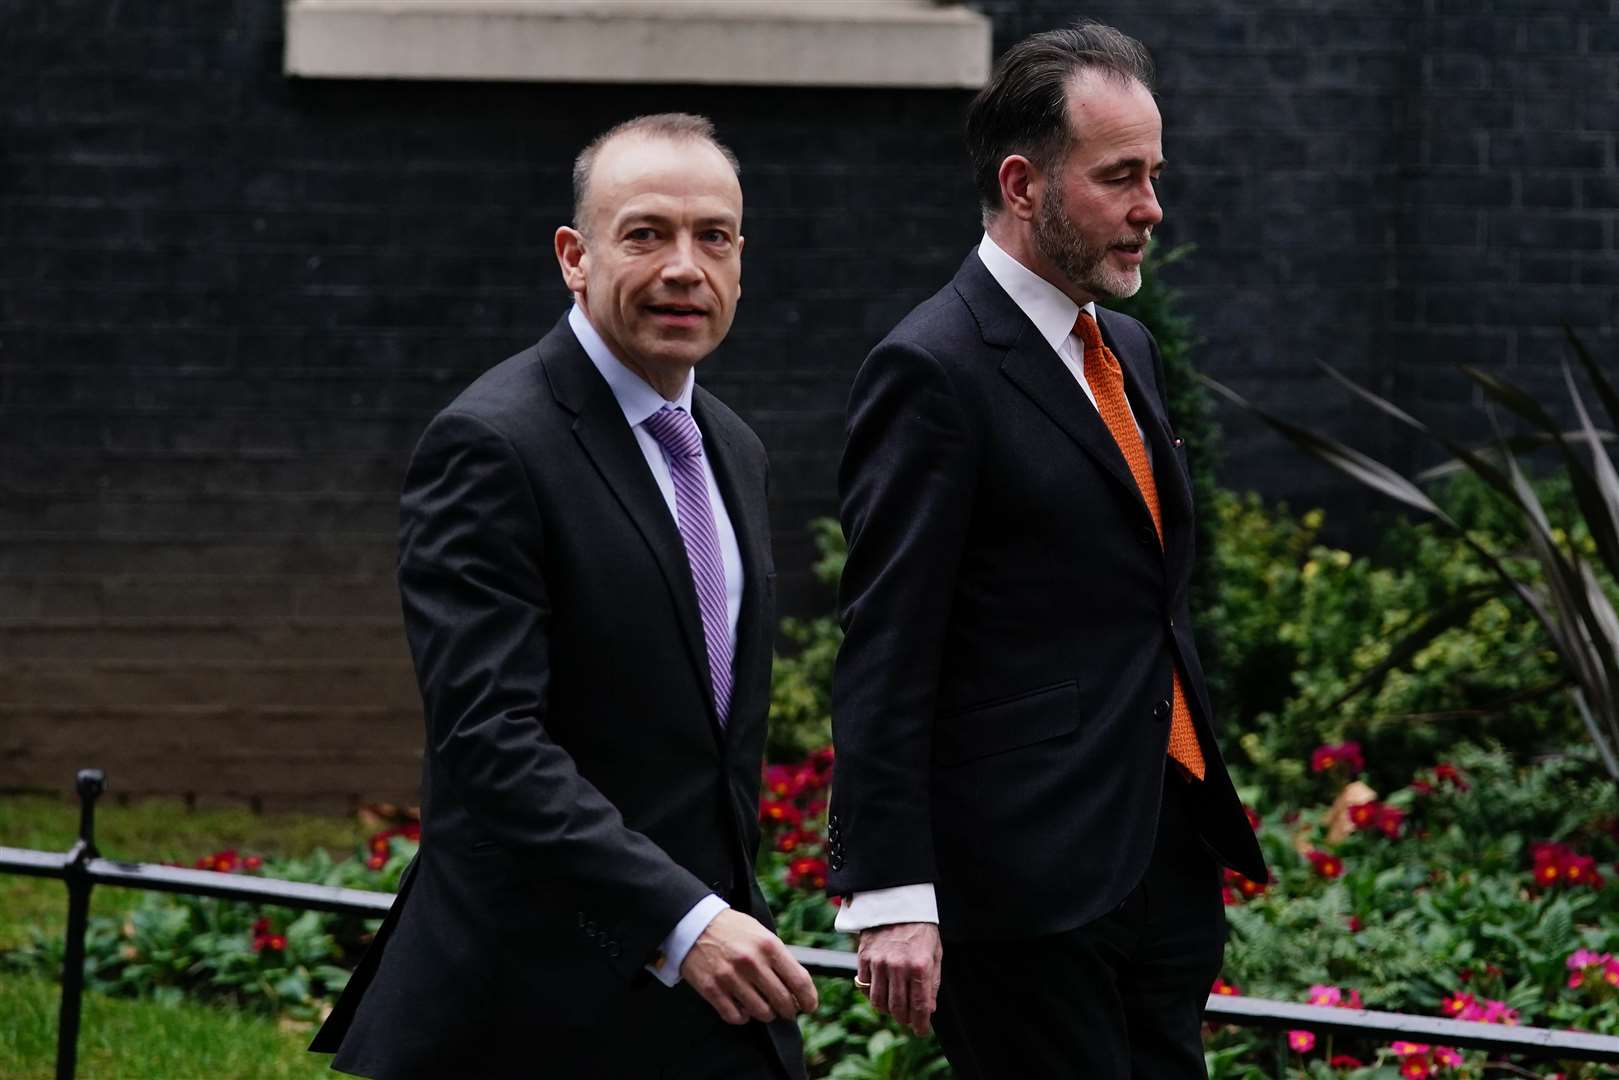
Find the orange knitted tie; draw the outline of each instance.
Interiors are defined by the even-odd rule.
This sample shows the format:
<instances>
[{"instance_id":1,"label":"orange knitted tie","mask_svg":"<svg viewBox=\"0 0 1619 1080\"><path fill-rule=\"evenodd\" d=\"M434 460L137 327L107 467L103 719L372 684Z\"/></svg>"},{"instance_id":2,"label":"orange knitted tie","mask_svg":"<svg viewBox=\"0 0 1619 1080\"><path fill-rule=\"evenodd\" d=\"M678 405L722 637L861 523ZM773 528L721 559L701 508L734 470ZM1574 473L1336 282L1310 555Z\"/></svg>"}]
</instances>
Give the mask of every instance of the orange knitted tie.
<instances>
[{"instance_id":1,"label":"orange knitted tie","mask_svg":"<svg viewBox=\"0 0 1619 1080\"><path fill-rule=\"evenodd\" d=\"M1102 340L1096 320L1082 308L1072 331L1084 345L1084 376L1094 395L1098 412L1119 447L1151 515L1161 546L1163 538L1160 504L1155 481L1142 440L1127 403L1121 368L1115 356ZM1196 735L1180 672L1177 665L1173 671L1172 713L1168 749L1169 756L1192 776L1201 781L1205 775L1205 763Z\"/></svg>"}]
</instances>

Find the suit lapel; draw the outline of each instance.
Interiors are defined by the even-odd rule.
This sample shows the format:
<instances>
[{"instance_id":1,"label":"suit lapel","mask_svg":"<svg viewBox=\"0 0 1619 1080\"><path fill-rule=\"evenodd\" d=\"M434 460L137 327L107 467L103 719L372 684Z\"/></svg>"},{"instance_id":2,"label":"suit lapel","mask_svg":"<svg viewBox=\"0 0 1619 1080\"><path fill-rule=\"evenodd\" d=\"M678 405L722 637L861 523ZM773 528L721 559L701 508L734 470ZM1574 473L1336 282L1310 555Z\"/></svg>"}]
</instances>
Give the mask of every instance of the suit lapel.
<instances>
[{"instance_id":1,"label":"suit lapel","mask_svg":"<svg viewBox=\"0 0 1619 1080\"><path fill-rule=\"evenodd\" d=\"M670 592L687 653L707 699L711 716L715 713L698 601L683 543L674 520L617 401L564 319L541 342L540 351L555 399L576 416L572 429L581 447L647 543Z\"/></svg>"},{"instance_id":2,"label":"suit lapel","mask_svg":"<svg viewBox=\"0 0 1619 1080\"><path fill-rule=\"evenodd\" d=\"M1000 371L1064 432L1118 485L1122 493L1147 513L1146 506L1123 455L1097 411L1048 342L985 267L975 251L967 257L953 284L971 311L987 344L1007 349Z\"/></svg>"},{"instance_id":3,"label":"suit lapel","mask_svg":"<svg viewBox=\"0 0 1619 1080\"><path fill-rule=\"evenodd\" d=\"M752 714L751 685L742 674L759 669L755 665L769 666L758 654L770 648L771 632L764 624L765 577L770 568L767 554L770 535L765 493L755 482L729 424L708 405L707 393L698 388L693 397L693 415L704 435L705 452L713 468L719 491L736 536L742 563L744 589L735 632L733 696L729 713L732 721Z\"/></svg>"}]
</instances>

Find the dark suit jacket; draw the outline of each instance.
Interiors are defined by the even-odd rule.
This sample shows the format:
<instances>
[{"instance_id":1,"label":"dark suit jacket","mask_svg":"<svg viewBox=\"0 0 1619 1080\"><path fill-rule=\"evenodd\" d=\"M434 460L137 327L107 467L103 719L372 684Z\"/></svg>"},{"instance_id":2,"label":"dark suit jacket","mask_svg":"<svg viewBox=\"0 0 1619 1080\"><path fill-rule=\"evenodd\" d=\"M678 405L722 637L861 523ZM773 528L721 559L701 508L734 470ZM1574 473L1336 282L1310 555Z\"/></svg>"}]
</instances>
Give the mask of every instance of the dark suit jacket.
<instances>
[{"instance_id":1,"label":"dark suit jacket","mask_svg":"<svg viewBox=\"0 0 1619 1080\"><path fill-rule=\"evenodd\" d=\"M1213 739L1209 701L1187 611L1194 522L1184 449L1165 415L1162 365L1152 338L1135 319L1099 310L1101 331L1123 366L1128 396L1152 455L1165 532L1163 547L1122 455L1098 414L1048 343L989 273L974 252L950 285L919 306L868 356L853 385L840 481L842 523L850 545L839 599L845 635L834 678L833 727L838 756L829 822L832 892L844 894L924 881L936 884L942 935L959 940L1024 937L1070 930L1115 908L1142 877L1152 852L1165 769L1173 663L1180 662L1208 770L1196 791L1204 840L1224 863L1263 881L1263 860Z\"/></svg>"},{"instance_id":2,"label":"dark suit jacket","mask_svg":"<svg viewBox=\"0 0 1619 1080\"><path fill-rule=\"evenodd\" d=\"M717 724L696 595L678 529L616 400L563 319L542 341L488 371L433 420L419 443L404 484L399 577L407 632L423 697L426 723L421 846L387 921L311 1049L338 1051L334 1067L375 1076L633 1075L652 1064L667 1033L678 1039L705 1003L684 984L666 989L642 969L681 917L710 890L769 924L752 869L772 645L774 577L766 506L767 464L762 444L733 412L699 387L692 406L739 542L746 584L738 622L732 707L726 731ZM782 1021L771 1032L791 1070L799 1067L797 1027Z\"/></svg>"}]
</instances>

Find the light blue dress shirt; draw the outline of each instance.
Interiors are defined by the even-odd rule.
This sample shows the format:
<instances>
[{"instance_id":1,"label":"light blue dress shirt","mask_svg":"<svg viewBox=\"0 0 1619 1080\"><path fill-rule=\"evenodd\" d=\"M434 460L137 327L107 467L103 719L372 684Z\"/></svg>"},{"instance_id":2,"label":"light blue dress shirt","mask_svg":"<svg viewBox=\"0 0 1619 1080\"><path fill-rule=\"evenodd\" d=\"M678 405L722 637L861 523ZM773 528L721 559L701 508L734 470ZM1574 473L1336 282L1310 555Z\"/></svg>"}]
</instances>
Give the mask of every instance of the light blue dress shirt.
<instances>
[{"instance_id":1,"label":"light blue dress shirt","mask_svg":"<svg viewBox=\"0 0 1619 1080\"><path fill-rule=\"evenodd\" d=\"M589 358L607 382L634 435L674 520L676 516L675 491L667 454L644 425L644 421L670 404L690 412L695 380L690 373L677 398L669 402L614 355L577 303L569 313L569 325ZM705 453L701 459L720 548L726 583L728 628L734 644L744 582L741 557L735 531L719 490L709 457ZM691 947L716 915L730 906L712 893L699 900L666 937L661 948L661 964L647 964L647 969L668 987L680 982L680 968Z\"/></svg>"}]
</instances>

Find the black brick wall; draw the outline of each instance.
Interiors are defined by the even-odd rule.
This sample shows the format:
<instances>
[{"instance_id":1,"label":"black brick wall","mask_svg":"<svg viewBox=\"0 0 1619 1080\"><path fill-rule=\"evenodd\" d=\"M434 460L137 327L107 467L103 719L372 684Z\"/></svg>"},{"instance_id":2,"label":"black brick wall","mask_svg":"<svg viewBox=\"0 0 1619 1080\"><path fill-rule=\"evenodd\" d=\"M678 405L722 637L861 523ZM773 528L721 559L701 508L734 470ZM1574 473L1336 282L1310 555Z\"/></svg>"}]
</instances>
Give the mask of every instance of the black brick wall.
<instances>
[{"instance_id":1,"label":"black brick wall","mask_svg":"<svg viewBox=\"0 0 1619 1080\"><path fill-rule=\"evenodd\" d=\"M744 298L733 335L702 376L761 432L775 462L777 558L788 609L821 610L804 522L830 510L845 388L864 351L909 308L946 280L978 232L958 129L965 92L292 81L281 75L281 5L273 0L58 1L0 4L0 489L0 787L61 786L77 764L104 763L121 789L306 804L413 791L419 720L391 579L397 479L425 418L479 371L538 337L564 308L549 239L568 211L568 159L593 133L633 113L679 108L710 113L744 160L748 243ZM1454 429L1478 431L1477 414L1450 363L1473 360L1551 394L1565 318L1611 358L1619 281L1619 0L1106 0L1083 12L1139 35L1157 54L1166 127L1165 241L1200 248L1175 274L1202 335L1201 366L1260 400L1407 465L1421 453L1323 387L1309 361L1324 358ZM1227 415L1227 483L1351 513L1362 501L1238 417ZM999 47L1074 16L1071 3L986 0Z\"/></svg>"}]
</instances>

